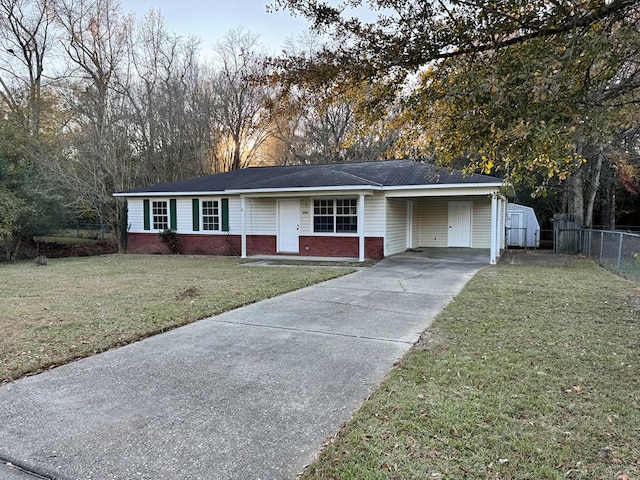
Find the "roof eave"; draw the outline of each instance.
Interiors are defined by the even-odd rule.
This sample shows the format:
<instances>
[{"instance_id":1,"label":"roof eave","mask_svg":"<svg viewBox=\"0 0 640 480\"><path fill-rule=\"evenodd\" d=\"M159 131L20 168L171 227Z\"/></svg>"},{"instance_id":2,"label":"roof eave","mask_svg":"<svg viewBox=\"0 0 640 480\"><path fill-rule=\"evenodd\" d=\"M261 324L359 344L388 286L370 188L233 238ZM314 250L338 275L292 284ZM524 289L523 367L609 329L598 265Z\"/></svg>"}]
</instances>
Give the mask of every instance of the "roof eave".
<instances>
[{"instance_id":1,"label":"roof eave","mask_svg":"<svg viewBox=\"0 0 640 480\"><path fill-rule=\"evenodd\" d=\"M489 182L485 183L462 183L424 184L410 185L388 186L383 189L387 190L402 190L425 189L440 189L471 188L501 188L505 185L501 182Z\"/></svg>"},{"instance_id":2,"label":"roof eave","mask_svg":"<svg viewBox=\"0 0 640 480\"><path fill-rule=\"evenodd\" d=\"M310 187L269 188L257 189L231 189L224 192L227 194L248 195L264 194L293 193L308 193L334 191L366 191L381 190L385 188L377 185L351 185L349 186L332 186Z\"/></svg>"},{"instance_id":3,"label":"roof eave","mask_svg":"<svg viewBox=\"0 0 640 480\"><path fill-rule=\"evenodd\" d=\"M228 192L222 191L191 191L181 192L171 191L161 192L147 191L145 192L118 192L113 194L114 197L157 197L180 196L200 196L219 195L223 195Z\"/></svg>"},{"instance_id":4,"label":"roof eave","mask_svg":"<svg viewBox=\"0 0 640 480\"><path fill-rule=\"evenodd\" d=\"M214 191L190 191L180 192L172 191L156 192L152 191L140 192L120 192L112 194L115 197L157 197L180 196L201 196L224 195L255 195L260 194L307 193L337 191L397 191L427 189L431 190L438 189L448 189L471 188L479 189L494 188L501 188L505 185L501 182L493 182L491 183L472 183L442 184L401 185L397 186L365 185L330 186L310 187L247 189L234 189Z\"/></svg>"}]
</instances>

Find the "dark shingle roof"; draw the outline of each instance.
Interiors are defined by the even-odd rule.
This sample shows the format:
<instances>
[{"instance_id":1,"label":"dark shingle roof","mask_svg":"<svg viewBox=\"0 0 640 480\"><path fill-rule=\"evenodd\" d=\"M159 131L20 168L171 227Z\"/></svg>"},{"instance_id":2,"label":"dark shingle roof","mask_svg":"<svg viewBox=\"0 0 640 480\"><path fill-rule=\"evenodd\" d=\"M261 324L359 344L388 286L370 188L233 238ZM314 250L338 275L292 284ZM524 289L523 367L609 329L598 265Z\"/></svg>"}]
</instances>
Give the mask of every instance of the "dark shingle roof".
<instances>
[{"instance_id":1,"label":"dark shingle roof","mask_svg":"<svg viewBox=\"0 0 640 480\"><path fill-rule=\"evenodd\" d=\"M337 164L261 167L252 167L231 172L193 178L134 189L122 193L157 193L174 192L178 193L197 192L221 192L239 190L296 189L301 188L336 187L390 187L457 184L474 184L501 183L500 179L485 175L464 176L460 170L449 171L445 168L410 160L392 160L388 161Z\"/></svg>"}]
</instances>

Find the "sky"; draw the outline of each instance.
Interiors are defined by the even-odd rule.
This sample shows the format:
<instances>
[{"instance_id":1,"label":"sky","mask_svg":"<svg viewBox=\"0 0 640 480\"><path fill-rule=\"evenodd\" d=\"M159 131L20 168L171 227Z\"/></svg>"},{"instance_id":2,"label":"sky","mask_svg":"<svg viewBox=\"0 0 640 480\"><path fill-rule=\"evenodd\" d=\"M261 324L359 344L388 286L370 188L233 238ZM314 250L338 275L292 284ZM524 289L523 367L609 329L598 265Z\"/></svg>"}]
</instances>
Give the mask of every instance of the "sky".
<instances>
[{"instance_id":1,"label":"sky","mask_svg":"<svg viewBox=\"0 0 640 480\"><path fill-rule=\"evenodd\" d=\"M229 30L241 27L259 36L258 42L266 48L269 53L275 54L279 53L283 44L287 38L294 38L308 30L308 23L305 19L292 17L288 12L265 13L270 0L121 0L122 11L126 14L133 13L139 20L152 8L162 13L169 32L185 36L192 35L198 36L202 41L202 53L206 54Z\"/></svg>"}]
</instances>

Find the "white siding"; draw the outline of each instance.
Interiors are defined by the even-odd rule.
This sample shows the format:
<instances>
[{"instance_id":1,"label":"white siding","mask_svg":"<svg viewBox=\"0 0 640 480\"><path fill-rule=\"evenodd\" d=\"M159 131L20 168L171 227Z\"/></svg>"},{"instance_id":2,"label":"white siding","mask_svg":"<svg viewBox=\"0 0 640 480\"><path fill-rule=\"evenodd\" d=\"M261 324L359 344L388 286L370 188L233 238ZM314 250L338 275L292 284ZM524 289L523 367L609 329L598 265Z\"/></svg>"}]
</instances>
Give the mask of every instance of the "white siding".
<instances>
[{"instance_id":1,"label":"white siding","mask_svg":"<svg viewBox=\"0 0 640 480\"><path fill-rule=\"evenodd\" d=\"M313 204L313 200L310 198L304 197L306 198L300 198L300 235L307 235L311 234L313 230L312 223Z\"/></svg>"},{"instance_id":2,"label":"white siding","mask_svg":"<svg viewBox=\"0 0 640 480\"><path fill-rule=\"evenodd\" d=\"M182 233L193 233L193 223L192 202L192 198L180 198L180 197L176 199L176 209L177 232Z\"/></svg>"},{"instance_id":3,"label":"white siding","mask_svg":"<svg viewBox=\"0 0 640 480\"><path fill-rule=\"evenodd\" d=\"M143 199L139 198L129 198L127 202L128 208L128 218L129 232L134 233L140 233L144 232L144 214Z\"/></svg>"},{"instance_id":4,"label":"white siding","mask_svg":"<svg viewBox=\"0 0 640 480\"><path fill-rule=\"evenodd\" d=\"M385 247L385 256L392 255L406 250L406 200L388 199L387 201Z\"/></svg>"},{"instance_id":5,"label":"white siding","mask_svg":"<svg viewBox=\"0 0 640 480\"><path fill-rule=\"evenodd\" d=\"M473 216L472 233L472 248L490 248L491 244L491 200L487 198L474 200L472 218Z\"/></svg>"},{"instance_id":6,"label":"white siding","mask_svg":"<svg viewBox=\"0 0 640 480\"><path fill-rule=\"evenodd\" d=\"M239 196L226 196L222 197L215 197L218 198L229 198L229 208L228 206L229 214L228 218L229 224L229 232L222 232L225 234L235 234L240 235L242 231L242 219L241 204L241 200Z\"/></svg>"},{"instance_id":7,"label":"white siding","mask_svg":"<svg viewBox=\"0 0 640 480\"><path fill-rule=\"evenodd\" d=\"M276 235L277 202L275 198L250 198L246 200L246 206L247 234L252 235ZM241 232L241 223L239 223L237 232ZM240 211L240 205L238 204L237 210ZM231 215L231 202L230 200L230 217Z\"/></svg>"},{"instance_id":8,"label":"white siding","mask_svg":"<svg viewBox=\"0 0 640 480\"><path fill-rule=\"evenodd\" d=\"M419 220L419 246L426 247L447 247L448 243L448 204L449 198L437 197L439 198L421 199L416 199L414 206L414 216Z\"/></svg>"},{"instance_id":9,"label":"white siding","mask_svg":"<svg viewBox=\"0 0 640 480\"><path fill-rule=\"evenodd\" d=\"M386 200L382 192L377 192L373 195L365 196L365 228L364 232L366 237L385 237L385 206Z\"/></svg>"},{"instance_id":10,"label":"white siding","mask_svg":"<svg viewBox=\"0 0 640 480\"><path fill-rule=\"evenodd\" d=\"M128 198L128 222L130 226L129 232L134 233L156 232L156 230L144 230L144 200L148 200L152 202L155 200L161 200L169 202L172 198L176 200L176 209L177 233L219 234L228 232L211 232L203 231L201 225L199 231L194 232L193 227L193 206L192 202L193 198L198 198L200 201L210 199L222 200L221 198L229 198L229 221L230 233L240 234L242 228L241 217L241 203L239 197L224 197L214 196L208 197L205 196L201 197L168 197Z\"/></svg>"},{"instance_id":11,"label":"white siding","mask_svg":"<svg viewBox=\"0 0 640 480\"><path fill-rule=\"evenodd\" d=\"M148 233L150 232L157 233L161 231L153 228L152 220L151 222L151 230L144 230L144 200L148 200L150 204L150 209L152 210L153 201L167 201L168 217L169 215L168 221L170 222L171 215L169 210L170 208L170 199L176 199L177 231L180 232L180 208L179 200L174 197L153 197L144 198L128 198L128 222L131 226L128 232L135 233ZM191 231L191 224L189 224L189 231ZM190 215L188 219L192 219Z\"/></svg>"},{"instance_id":12,"label":"white siding","mask_svg":"<svg viewBox=\"0 0 640 480\"><path fill-rule=\"evenodd\" d=\"M448 205L450 201L459 201L460 197L438 197L425 199L415 199L414 210L414 221L418 223L416 230L419 230L419 246L426 247L448 247ZM473 201L471 244L471 248L490 248L491 230L491 200L483 196L467 199Z\"/></svg>"}]
</instances>

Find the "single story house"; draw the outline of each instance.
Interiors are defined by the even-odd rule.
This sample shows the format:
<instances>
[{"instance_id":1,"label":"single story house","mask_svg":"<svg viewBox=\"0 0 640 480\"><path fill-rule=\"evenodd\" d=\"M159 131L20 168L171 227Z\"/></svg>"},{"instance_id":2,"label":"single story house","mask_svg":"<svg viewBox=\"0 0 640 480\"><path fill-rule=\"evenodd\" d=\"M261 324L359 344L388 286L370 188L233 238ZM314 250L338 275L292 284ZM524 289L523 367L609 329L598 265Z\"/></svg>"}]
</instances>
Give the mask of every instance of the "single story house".
<instances>
[{"instance_id":1,"label":"single story house","mask_svg":"<svg viewBox=\"0 0 640 480\"><path fill-rule=\"evenodd\" d=\"M411 160L386 161L338 164L256 167L139 188L113 195L127 199L129 226L127 251L131 253L169 252L158 234L168 229L178 233L182 254L249 255L288 255L379 259L411 248L428 247L464 247L490 250L488 263L495 263L504 247L506 197L501 193L503 183L499 178L483 175L464 176L461 172Z\"/></svg>"}]
</instances>

